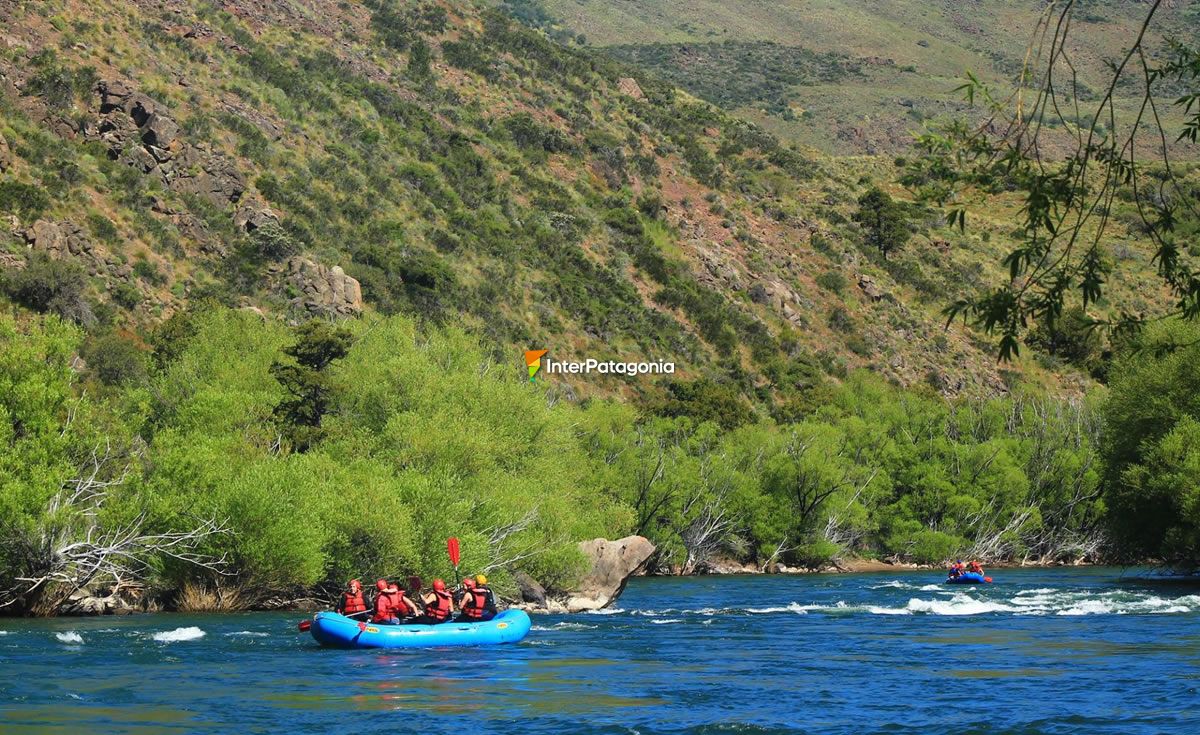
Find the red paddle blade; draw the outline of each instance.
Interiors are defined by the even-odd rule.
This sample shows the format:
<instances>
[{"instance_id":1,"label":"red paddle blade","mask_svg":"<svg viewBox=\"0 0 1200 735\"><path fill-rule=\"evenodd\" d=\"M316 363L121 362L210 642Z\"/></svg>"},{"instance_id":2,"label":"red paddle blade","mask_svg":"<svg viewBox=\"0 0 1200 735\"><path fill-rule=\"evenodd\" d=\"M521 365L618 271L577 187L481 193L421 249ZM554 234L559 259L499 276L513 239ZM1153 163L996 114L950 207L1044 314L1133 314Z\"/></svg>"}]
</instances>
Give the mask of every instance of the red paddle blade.
<instances>
[{"instance_id":1,"label":"red paddle blade","mask_svg":"<svg viewBox=\"0 0 1200 735\"><path fill-rule=\"evenodd\" d=\"M460 552L459 539L456 537L450 537L447 542L447 548L450 559L455 567L459 566Z\"/></svg>"},{"instance_id":2,"label":"red paddle blade","mask_svg":"<svg viewBox=\"0 0 1200 735\"><path fill-rule=\"evenodd\" d=\"M993 581L991 577L989 575L988 577L984 577L984 581L987 583L991 583Z\"/></svg>"},{"instance_id":3,"label":"red paddle blade","mask_svg":"<svg viewBox=\"0 0 1200 735\"><path fill-rule=\"evenodd\" d=\"M358 622L357 627L360 632L368 630L367 629L367 624L363 622Z\"/></svg>"},{"instance_id":4,"label":"red paddle blade","mask_svg":"<svg viewBox=\"0 0 1200 735\"><path fill-rule=\"evenodd\" d=\"M306 632L311 629L312 621L310 620L306 620L299 622L297 627L300 632Z\"/></svg>"}]
</instances>

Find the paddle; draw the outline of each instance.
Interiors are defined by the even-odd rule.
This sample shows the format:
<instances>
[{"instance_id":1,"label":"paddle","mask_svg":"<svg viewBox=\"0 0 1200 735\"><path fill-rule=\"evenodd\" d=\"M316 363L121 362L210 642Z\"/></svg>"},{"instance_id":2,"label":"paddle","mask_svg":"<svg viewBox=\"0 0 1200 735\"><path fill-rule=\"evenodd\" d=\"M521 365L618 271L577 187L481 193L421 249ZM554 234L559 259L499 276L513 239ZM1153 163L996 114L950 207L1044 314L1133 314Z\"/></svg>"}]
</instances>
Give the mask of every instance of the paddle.
<instances>
[{"instance_id":1,"label":"paddle","mask_svg":"<svg viewBox=\"0 0 1200 735\"><path fill-rule=\"evenodd\" d=\"M450 537L447 542L447 550L454 569L456 585L460 584L461 580L459 574L460 548L458 537Z\"/></svg>"}]
</instances>

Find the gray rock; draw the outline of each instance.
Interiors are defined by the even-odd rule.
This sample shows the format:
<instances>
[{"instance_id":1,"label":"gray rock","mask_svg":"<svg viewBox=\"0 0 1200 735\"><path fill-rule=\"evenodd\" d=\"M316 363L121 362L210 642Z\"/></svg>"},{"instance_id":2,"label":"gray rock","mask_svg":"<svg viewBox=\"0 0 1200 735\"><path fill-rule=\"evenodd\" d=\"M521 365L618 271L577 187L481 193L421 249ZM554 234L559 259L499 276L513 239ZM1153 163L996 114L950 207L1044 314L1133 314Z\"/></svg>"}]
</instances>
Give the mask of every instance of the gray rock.
<instances>
[{"instance_id":1,"label":"gray rock","mask_svg":"<svg viewBox=\"0 0 1200 735\"><path fill-rule=\"evenodd\" d=\"M161 113L156 112L151 114L142 126L142 139L147 145L162 149L168 149L178 136L179 128L175 121Z\"/></svg>"},{"instance_id":2,"label":"gray rock","mask_svg":"<svg viewBox=\"0 0 1200 735\"><path fill-rule=\"evenodd\" d=\"M188 148L178 158L177 175L168 179L167 184L174 191L205 197L219 207L238 202L246 190L246 183L242 174L231 161L219 155Z\"/></svg>"},{"instance_id":3,"label":"gray rock","mask_svg":"<svg viewBox=\"0 0 1200 735\"><path fill-rule=\"evenodd\" d=\"M630 576L640 571L656 550L654 545L646 538L639 536L631 536L614 541L599 538L579 543L579 548L591 561L591 570L580 582L577 587L566 595L565 606L569 613L600 609L608 606L621 594Z\"/></svg>"},{"instance_id":4,"label":"gray rock","mask_svg":"<svg viewBox=\"0 0 1200 735\"><path fill-rule=\"evenodd\" d=\"M858 279L859 286L865 295L873 301L878 301L884 298L886 294L879 286L873 278L866 274L859 274Z\"/></svg>"},{"instance_id":5,"label":"gray rock","mask_svg":"<svg viewBox=\"0 0 1200 735\"><path fill-rule=\"evenodd\" d=\"M268 207L258 202L245 202L239 208L234 217L235 226L239 229L249 233L269 224L279 225L279 216Z\"/></svg>"},{"instance_id":6,"label":"gray rock","mask_svg":"<svg viewBox=\"0 0 1200 735\"><path fill-rule=\"evenodd\" d=\"M527 574L523 572L517 572L514 576L514 580L518 586L523 602L544 607L546 604L546 592L543 586Z\"/></svg>"},{"instance_id":7,"label":"gray rock","mask_svg":"<svg viewBox=\"0 0 1200 735\"><path fill-rule=\"evenodd\" d=\"M361 287L358 281L345 273L339 265L331 268L297 255L289 260L287 266L288 281L302 294L293 301L293 305L302 309L315 316L337 316L348 317L360 315L363 308Z\"/></svg>"}]
</instances>

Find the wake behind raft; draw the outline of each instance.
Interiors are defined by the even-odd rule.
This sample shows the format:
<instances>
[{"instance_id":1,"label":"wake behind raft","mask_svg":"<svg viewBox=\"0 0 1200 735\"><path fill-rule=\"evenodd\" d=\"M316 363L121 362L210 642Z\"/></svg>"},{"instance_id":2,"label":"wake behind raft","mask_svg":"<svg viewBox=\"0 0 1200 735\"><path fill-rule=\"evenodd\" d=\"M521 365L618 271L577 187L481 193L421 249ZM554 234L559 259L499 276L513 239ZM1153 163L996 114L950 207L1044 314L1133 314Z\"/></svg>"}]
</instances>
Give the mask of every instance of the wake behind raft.
<instances>
[{"instance_id":1,"label":"wake behind raft","mask_svg":"<svg viewBox=\"0 0 1200 735\"><path fill-rule=\"evenodd\" d=\"M472 623L449 622L436 625L415 624L403 625L379 625L363 622L332 612L319 612L313 618L310 631L314 639L323 646L342 648L411 648L489 645L520 642L527 634L532 626L528 613L518 609L510 609L502 612L491 620Z\"/></svg>"}]
</instances>

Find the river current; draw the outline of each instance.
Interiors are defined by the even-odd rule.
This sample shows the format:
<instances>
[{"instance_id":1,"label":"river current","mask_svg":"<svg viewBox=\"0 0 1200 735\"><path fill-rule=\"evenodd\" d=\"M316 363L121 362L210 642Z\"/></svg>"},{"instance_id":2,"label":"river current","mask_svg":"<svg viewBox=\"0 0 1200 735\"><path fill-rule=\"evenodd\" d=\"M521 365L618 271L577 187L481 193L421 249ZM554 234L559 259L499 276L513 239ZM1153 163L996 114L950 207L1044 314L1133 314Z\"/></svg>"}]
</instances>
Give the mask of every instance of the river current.
<instances>
[{"instance_id":1,"label":"river current","mask_svg":"<svg viewBox=\"0 0 1200 735\"><path fill-rule=\"evenodd\" d=\"M319 649L309 635L296 633L298 614L156 615L39 621L0 619L0 730L6 733L280 733L459 732L582 733L1021 733L1120 734L1200 733L1200 587L1143 580L1126 569L996 570L993 586L942 586L936 573L634 579L614 607L592 614L535 617L531 635L521 644L491 648L412 651L344 651Z\"/></svg>"}]
</instances>

